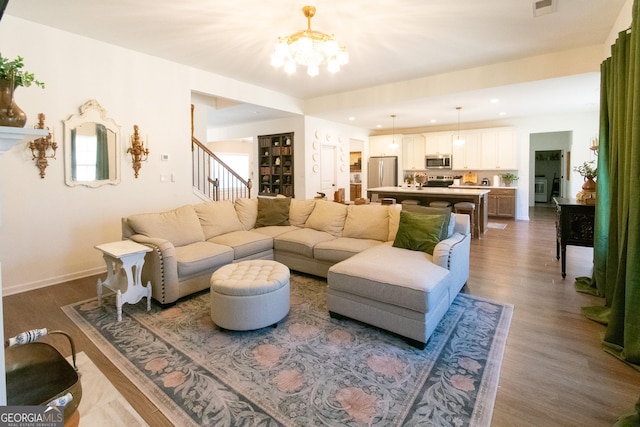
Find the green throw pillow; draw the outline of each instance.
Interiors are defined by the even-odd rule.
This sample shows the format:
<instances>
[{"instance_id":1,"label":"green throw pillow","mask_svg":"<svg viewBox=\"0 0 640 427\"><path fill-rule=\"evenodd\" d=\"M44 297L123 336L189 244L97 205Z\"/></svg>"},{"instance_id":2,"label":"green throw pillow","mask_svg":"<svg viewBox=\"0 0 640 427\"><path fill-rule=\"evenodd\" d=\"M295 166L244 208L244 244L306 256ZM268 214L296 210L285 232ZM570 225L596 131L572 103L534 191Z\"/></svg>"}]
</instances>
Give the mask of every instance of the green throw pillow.
<instances>
[{"instance_id":1,"label":"green throw pillow","mask_svg":"<svg viewBox=\"0 0 640 427\"><path fill-rule=\"evenodd\" d=\"M257 217L255 225L255 228L270 226L278 226L289 225L289 211L291 200L289 197L283 198L279 197L277 198L258 198L258 208Z\"/></svg>"},{"instance_id":2,"label":"green throw pillow","mask_svg":"<svg viewBox=\"0 0 640 427\"><path fill-rule=\"evenodd\" d=\"M438 242L440 242L444 226L444 215L430 215L417 212L406 211L402 210L400 214L399 226L393 246L396 247L425 252L433 255L433 251Z\"/></svg>"},{"instance_id":3,"label":"green throw pillow","mask_svg":"<svg viewBox=\"0 0 640 427\"><path fill-rule=\"evenodd\" d=\"M451 214L452 210L451 207L442 208L425 206L415 205L403 205L402 208L403 211L419 212L420 213L432 215L443 215L444 224L441 236L441 240L446 240L449 236L449 227L451 218Z\"/></svg>"}]
</instances>

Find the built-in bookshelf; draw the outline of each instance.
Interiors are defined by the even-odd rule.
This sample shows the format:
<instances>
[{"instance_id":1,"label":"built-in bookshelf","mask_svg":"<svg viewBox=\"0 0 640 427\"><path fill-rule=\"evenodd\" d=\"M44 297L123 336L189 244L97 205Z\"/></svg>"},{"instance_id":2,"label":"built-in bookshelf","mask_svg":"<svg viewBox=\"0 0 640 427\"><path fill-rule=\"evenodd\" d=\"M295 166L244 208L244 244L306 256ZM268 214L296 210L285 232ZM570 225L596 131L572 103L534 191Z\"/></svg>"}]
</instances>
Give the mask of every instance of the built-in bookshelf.
<instances>
[{"instance_id":1,"label":"built-in bookshelf","mask_svg":"<svg viewBox=\"0 0 640 427\"><path fill-rule=\"evenodd\" d=\"M276 196L280 194L289 197L294 197L294 163L293 159L294 149L294 132L279 134L258 136L260 173L259 195L264 196Z\"/></svg>"}]
</instances>

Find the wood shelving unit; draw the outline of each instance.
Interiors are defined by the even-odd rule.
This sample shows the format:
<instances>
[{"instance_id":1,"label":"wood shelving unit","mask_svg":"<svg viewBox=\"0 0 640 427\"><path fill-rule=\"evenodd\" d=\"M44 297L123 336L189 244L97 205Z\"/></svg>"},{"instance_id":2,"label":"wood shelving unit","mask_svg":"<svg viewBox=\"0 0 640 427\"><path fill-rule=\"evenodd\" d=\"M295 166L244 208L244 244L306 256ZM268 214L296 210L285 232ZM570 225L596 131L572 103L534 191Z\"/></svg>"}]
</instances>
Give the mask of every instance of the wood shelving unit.
<instances>
[{"instance_id":1,"label":"wood shelving unit","mask_svg":"<svg viewBox=\"0 0 640 427\"><path fill-rule=\"evenodd\" d=\"M293 159L294 149L294 132L279 134L258 136L259 148L259 162L260 180L259 195L264 196L272 196L283 195L289 197L294 197L294 163Z\"/></svg>"}]
</instances>

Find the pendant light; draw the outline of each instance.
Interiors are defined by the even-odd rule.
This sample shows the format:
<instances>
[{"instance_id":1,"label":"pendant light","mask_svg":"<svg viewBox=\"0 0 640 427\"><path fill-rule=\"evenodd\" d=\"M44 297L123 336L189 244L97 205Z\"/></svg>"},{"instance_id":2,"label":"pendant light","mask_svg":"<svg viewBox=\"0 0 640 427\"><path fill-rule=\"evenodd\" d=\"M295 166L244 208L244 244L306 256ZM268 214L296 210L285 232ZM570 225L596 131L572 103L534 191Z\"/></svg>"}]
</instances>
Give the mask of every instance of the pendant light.
<instances>
[{"instance_id":1,"label":"pendant light","mask_svg":"<svg viewBox=\"0 0 640 427\"><path fill-rule=\"evenodd\" d=\"M458 112L458 120L457 137L453 140L453 144L456 145L460 146L465 144L465 140L460 136L460 110L463 108L459 106L455 108Z\"/></svg>"},{"instance_id":2,"label":"pendant light","mask_svg":"<svg viewBox=\"0 0 640 427\"><path fill-rule=\"evenodd\" d=\"M393 113L390 117L392 118L392 140L391 145L394 149L396 147L395 134L395 119L396 115L394 114Z\"/></svg>"}]
</instances>

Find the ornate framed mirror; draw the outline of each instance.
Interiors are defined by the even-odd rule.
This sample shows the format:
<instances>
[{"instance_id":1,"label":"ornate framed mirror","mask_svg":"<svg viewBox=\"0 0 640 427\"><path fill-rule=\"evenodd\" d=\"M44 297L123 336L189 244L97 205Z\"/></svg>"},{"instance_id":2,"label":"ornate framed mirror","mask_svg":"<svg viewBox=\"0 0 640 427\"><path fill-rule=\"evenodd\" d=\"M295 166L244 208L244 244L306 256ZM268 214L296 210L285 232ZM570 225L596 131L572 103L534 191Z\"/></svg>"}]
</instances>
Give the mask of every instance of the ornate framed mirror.
<instances>
[{"instance_id":1,"label":"ornate framed mirror","mask_svg":"<svg viewBox=\"0 0 640 427\"><path fill-rule=\"evenodd\" d=\"M120 183L120 126L112 119L106 117L106 112L96 100L89 100L80 107L80 114L73 115L64 121L64 147L65 169L65 183L69 186L78 186L99 187L103 185L114 185Z\"/></svg>"}]
</instances>

